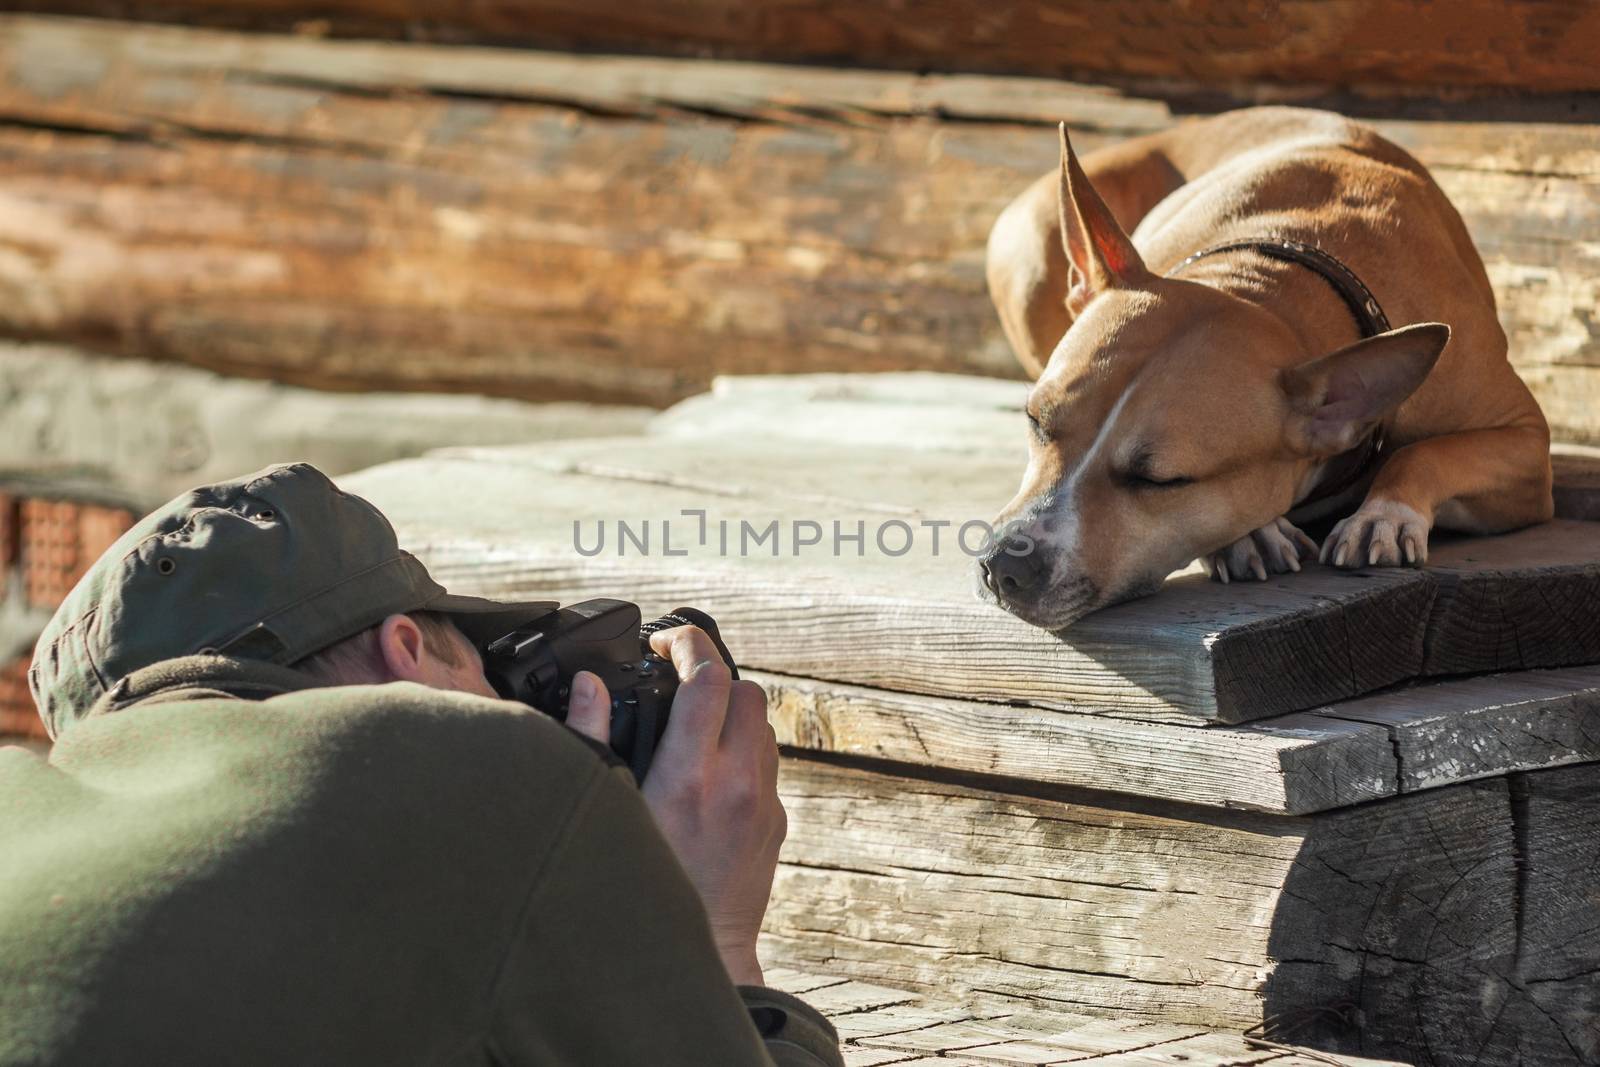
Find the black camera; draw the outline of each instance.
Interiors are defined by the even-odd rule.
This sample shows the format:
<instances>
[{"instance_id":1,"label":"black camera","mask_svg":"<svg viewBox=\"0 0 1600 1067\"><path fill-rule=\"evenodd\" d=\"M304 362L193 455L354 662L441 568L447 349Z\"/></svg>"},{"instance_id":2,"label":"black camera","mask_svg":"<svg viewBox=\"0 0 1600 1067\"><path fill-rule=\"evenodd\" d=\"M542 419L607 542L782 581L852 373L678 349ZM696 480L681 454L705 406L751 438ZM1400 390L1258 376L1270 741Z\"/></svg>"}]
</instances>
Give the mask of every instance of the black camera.
<instances>
[{"instance_id":1,"label":"black camera","mask_svg":"<svg viewBox=\"0 0 1600 1067\"><path fill-rule=\"evenodd\" d=\"M640 609L633 603L612 599L593 599L549 612L481 647L485 675L501 697L520 701L565 722L573 677L580 671L589 670L601 679L611 697L610 747L642 782L664 733L679 680L670 661L650 651L649 636L656 631L683 625L696 625L710 636L735 679L738 671L711 616L692 608L680 608L642 626Z\"/></svg>"}]
</instances>

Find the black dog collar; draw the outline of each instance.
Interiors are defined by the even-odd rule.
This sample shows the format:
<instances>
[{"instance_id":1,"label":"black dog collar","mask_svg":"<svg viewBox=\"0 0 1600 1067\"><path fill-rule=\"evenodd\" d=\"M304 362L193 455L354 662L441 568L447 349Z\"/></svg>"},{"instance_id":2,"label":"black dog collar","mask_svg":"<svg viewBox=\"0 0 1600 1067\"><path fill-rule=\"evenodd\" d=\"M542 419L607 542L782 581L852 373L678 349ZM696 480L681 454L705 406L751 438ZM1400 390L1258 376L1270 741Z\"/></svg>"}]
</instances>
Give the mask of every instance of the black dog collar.
<instances>
[{"instance_id":1,"label":"black dog collar","mask_svg":"<svg viewBox=\"0 0 1600 1067\"><path fill-rule=\"evenodd\" d=\"M1191 254L1169 272L1169 276L1177 274L1199 259L1228 252L1249 250L1306 267L1326 280L1350 310L1363 339L1391 330L1390 324L1373 294L1350 268L1322 249L1300 242L1277 238L1253 238L1212 246ZM1384 444L1384 429L1381 424L1357 448L1341 455L1329 466L1346 468L1333 478L1316 487L1307 498L1296 503L1289 515L1291 522L1318 517L1321 505L1347 492L1365 480L1375 469Z\"/></svg>"},{"instance_id":2,"label":"black dog collar","mask_svg":"<svg viewBox=\"0 0 1600 1067\"><path fill-rule=\"evenodd\" d=\"M1190 255L1169 272L1169 276L1177 274L1199 259L1232 251L1251 250L1274 258L1296 263L1313 271L1329 282L1351 312L1364 339L1390 330L1390 324L1374 296L1354 272L1335 257L1319 248L1300 242L1275 238L1253 238L1209 247Z\"/></svg>"}]
</instances>

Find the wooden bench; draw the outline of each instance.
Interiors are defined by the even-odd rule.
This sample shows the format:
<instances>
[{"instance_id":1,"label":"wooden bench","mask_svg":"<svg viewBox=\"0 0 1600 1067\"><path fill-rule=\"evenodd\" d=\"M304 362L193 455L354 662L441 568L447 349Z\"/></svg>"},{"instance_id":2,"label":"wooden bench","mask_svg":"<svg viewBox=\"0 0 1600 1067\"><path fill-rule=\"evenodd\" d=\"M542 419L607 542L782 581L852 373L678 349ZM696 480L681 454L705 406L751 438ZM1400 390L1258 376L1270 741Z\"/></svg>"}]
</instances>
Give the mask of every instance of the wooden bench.
<instances>
[{"instance_id":1,"label":"wooden bench","mask_svg":"<svg viewBox=\"0 0 1600 1067\"><path fill-rule=\"evenodd\" d=\"M992 516L1022 470L1020 386L976 379L891 375L734 380L653 420L644 435L512 448L446 450L341 479L393 517L405 542L453 589L536 597L633 596L649 613L691 602L716 615L741 663L766 686L786 757L781 785L792 820L764 940L770 962L935 996L974 1013L1048 1011L1209 1030L1288 1029L1322 1049L1423 1062L1590 1062L1600 1050L1600 656L1600 524L1569 518L1499 538L1436 538L1428 569L1339 572L1318 568L1267 583L1222 586L1196 574L1176 575L1158 596L1103 611L1057 636L1028 627L971 596L972 560L948 542L963 521ZM941 554L923 536L899 556L900 528L949 521ZM832 553L832 522L865 539ZM822 525L824 545L795 545L794 530ZM1577 477L1568 503L1591 502Z\"/></svg>"}]
</instances>

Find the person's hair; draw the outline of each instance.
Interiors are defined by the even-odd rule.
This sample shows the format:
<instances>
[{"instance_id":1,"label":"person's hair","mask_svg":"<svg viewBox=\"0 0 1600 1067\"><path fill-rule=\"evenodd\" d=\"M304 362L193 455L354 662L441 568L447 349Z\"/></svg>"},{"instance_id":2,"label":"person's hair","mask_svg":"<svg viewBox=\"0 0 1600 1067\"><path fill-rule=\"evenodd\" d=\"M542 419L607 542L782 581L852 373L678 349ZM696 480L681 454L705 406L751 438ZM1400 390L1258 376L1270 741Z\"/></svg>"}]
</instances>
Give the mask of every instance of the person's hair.
<instances>
[{"instance_id":1,"label":"person's hair","mask_svg":"<svg viewBox=\"0 0 1600 1067\"><path fill-rule=\"evenodd\" d=\"M385 679L387 670L379 645L379 623L295 662L292 666L329 686L375 683ZM407 614L419 627L426 650L449 666L460 667L467 663L459 643L464 639L448 616L438 612L416 611Z\"/></svg>"}]
</instances>

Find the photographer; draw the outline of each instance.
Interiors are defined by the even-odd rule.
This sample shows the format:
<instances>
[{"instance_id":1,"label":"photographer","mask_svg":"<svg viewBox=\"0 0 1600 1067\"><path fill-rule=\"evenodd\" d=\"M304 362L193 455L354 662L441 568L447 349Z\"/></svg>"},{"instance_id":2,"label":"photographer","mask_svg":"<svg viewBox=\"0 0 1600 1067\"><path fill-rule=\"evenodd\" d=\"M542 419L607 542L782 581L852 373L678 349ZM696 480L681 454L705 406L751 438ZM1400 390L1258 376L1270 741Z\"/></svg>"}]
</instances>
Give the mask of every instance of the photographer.
<instances>
[{"instance_id":1,"label":"photographer","mask_svg":"<svg viewBox=\"0 0 1600 1067\"><path fill-rule=\"evenodd\" d=\"M778 753L759 686L733 680L708 636L692 626L660 631L649 640L681 678L666 731L641 789L605 750L611 699L590 673L576 676L567 724L496 696L483 674L478 645L551 607L449 596L398 543L386 518L300 463L193 491L142 520L99 560L64 602L40 639L29 681L55 745L47 761L16 747L0 754L0 1064L572 1064L716 1067L841 1064L837 1039L827 1020L795 998L763 987L755 946L786 824L776 791Z\"/></svg>"}]
</instances>

